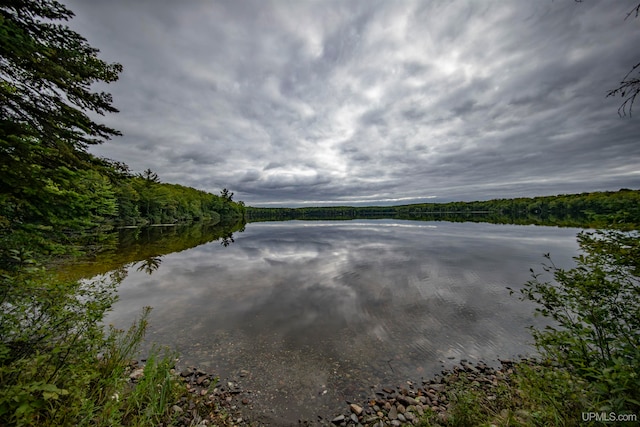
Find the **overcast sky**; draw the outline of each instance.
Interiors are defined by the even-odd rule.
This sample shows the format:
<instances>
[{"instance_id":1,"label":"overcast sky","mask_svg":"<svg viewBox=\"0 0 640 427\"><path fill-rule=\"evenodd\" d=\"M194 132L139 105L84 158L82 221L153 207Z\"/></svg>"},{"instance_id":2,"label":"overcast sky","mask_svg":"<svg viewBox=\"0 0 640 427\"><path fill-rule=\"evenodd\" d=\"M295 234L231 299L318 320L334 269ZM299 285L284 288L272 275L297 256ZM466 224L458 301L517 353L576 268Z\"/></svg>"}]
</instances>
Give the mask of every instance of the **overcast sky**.
<instances>
[{"instance_id":1,"label":"overcast sky","mask_svg":"<svg viewBox=\"0 0 640 427\"><path fill-rule=\"evenodd\" d=\"M253 206L292 206L329 204L395 204L425 201L478 200L640 187L640 102L637 116L622 118L616 113L622 99L604 97L640 59L640 18L624 18L636 2L600 0L444 1L255 1L63 0L77 16L68 24L101 51L101 58L125 66L120 80L106 87L120 112L101 119L125 134L92 150L95 154L127 163L136 173L150 167L165 182L178 183L217 193L225 187L235 192L235 198Z\"/></svg>"}]
</instances>

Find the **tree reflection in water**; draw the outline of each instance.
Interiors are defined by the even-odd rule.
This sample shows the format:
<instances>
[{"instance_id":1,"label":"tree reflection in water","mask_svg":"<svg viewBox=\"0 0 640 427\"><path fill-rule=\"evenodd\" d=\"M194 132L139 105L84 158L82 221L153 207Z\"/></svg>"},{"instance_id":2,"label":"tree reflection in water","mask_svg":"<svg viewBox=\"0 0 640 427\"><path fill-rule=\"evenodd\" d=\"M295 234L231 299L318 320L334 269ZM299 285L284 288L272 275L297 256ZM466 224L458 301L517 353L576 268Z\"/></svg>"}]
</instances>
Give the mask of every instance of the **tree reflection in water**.
<instances>
[{"instance_id":1,"label":"tree reflection in water","mask_svg":"<svg viewBox=\"0 0 640 427\"><path fill-rule=\"evenodd\" d=\"M159 268L162 261L161 255L156 257L150 257L140 261L138 268L137 266L137 271L143 271L150 275Z\"/></svg>"}]
</instances>

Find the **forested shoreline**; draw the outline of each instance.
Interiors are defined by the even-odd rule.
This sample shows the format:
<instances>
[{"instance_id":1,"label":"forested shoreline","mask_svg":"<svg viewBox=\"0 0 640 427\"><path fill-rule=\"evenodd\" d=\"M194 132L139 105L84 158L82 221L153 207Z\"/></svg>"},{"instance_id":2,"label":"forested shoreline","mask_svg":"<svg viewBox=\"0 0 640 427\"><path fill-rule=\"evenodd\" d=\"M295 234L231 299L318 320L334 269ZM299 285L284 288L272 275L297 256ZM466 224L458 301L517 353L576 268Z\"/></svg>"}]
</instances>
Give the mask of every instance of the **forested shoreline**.
<instances>
[{"instance_id":1,"label":"forested shoreline","mask_svg":"<svg viewBox=\"0 0 640 427\"><path fill-rule=\"evenodd\" d=\"M233 194L225 189L218 195L177 184L162 183L156 174L149 170L141 174L132 174L125 165L92 158L98 166L72 169L65 167L58 167L48 172L48 178L33 177L41 181L37 186L27 188L16 186L1 195L0 214L0 257L9 266L17 252L44 255L65 254L71 246L84 252L90 246L99 251L101 235L115 227L133 225L137 226L186 223L197 221L236 223L244 220L244 203L232 201ZM6 175L2 173L1 177L6 183Z\"/></svg>"},{"instance_id":2,"label":"forested shoreline","mask_svg":"<svg viewBox=\"0 0 640 427\"><path fill-rule=\"evenodd\" d=\"M354 207L346 206L282 208L246 207L246 216L249 222L260 221L294 219L351 219L360 218L375 219L386 218L459 222L459 221L546 225L594 228L606 226L615 226L619 228L634 228L640 225L640 190L620 189L619 191L595 192L526 198L494 199L483 201L439 203L427 203L391 206L374 206Z\"/></svg>"}]
</instances>

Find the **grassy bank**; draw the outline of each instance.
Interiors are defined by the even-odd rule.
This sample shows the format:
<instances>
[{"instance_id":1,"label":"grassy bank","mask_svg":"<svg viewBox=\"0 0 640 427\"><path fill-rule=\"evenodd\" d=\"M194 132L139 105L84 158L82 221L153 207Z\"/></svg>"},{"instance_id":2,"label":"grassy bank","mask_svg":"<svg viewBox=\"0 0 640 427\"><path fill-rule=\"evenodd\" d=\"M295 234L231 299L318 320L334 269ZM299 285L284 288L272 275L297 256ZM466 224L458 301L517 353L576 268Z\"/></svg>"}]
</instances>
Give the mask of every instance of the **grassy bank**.
<instances>
[{"instance_id":1,"label":"grassy bank","mask_svg":"<svg viewBox=\"0 0 640 427\"><path fill-rule=\"evenodd\" d=\"M618 412L601 408L599 394L592 383L567 369L546 361L521 360L513 363L505 363L500 370L477 367L471 371L467 369L456 369L444 376L440 382L447 385L444 390L435 393L447 403L444 411L439 408L430 409L421 420L421 426L562 426L599 425L598 420L603 421L607 416L609 420L636 421L638 414L629 410Z\"/></svg>"},{"instance_id":2,"label":"grassy bank","mask_svg":"<svg viewBox=\"0 0 640 427\"><path fill-rule=\"evenodd\" d=\"M95 425L144 424L143 417L162 417L164 409L155 396L156 390L151 395L141 387L130 391L125 380L125 371L144 335L148 310L142 313L140 320L127 331L102 328L100 321L115 299L115 284L106 281L87 283L59 280L49 275L41 268L34 266L32 260L22 259L22 266L11 274L2 274L0 329L0 381L2 388L0 395L0 422L5 425ZM157 372L149 377L162 376L169 357L165 356L148 366ZM170 395L173 391L165 386L170 384L164 380L162 389ZM148 404L152 411L138 411Z\"/></svg>"}]
</instances>

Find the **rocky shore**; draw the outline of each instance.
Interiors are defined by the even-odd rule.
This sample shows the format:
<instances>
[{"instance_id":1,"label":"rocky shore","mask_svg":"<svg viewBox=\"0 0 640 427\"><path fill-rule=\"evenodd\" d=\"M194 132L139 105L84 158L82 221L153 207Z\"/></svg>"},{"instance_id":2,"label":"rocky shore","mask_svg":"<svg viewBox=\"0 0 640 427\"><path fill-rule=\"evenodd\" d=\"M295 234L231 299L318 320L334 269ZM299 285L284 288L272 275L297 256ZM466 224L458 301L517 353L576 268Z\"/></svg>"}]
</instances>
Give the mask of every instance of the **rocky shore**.
<instances>
[{"instance_id":1,"label":"rocky shore","mask_svg":"<svg viewBox=\"0 0 640 427\"><path fill-rule=\"evenodd\" d=\"M460 364L433 377L419 382L407 381L403 384L385 387L374 392L370 399L364 402L345 402L345 408L342 413L326 418L319 416L314 420L300 420L296 423L283 424L259 415L248 415L257 395L249 390L243 390L235 380L220 380L215 375L196 368L188 367L174 374L184 382L187 392L171 409L178 426L250 426L254 427L286 425L309 426L313 425L346 427L353 426L377 427L418 425L427 421L432 425L447 425L450 415L452 397L461 386L482 391L488 401L496 400L499 386L508 386L515 362L502 359L500 368L494 368L482 362L473 365L463 360ZM130 375L132 382L136 382L136 376L141 375L142 369L134 367Z\"/></svg>"},{"instance_id":2,"label":"rocky shore","mask_svg":"<svg viewBox=\"0 0 640 427\"><path fill-rule=\"evenodd\" d=\"M376 392L374 397L365 403L349 403L348 410L325 423L325 425L344 426L362 426L373 427L418 425L428 419L432 425L446 424L450 416L451 400L451 393L463 385L483 390L489 400L497 398L495 391L499 384L509 383L510 376L513 372L514 361L508 360L501 360L501 368L495 369L482 362L473 365L464 360L460 364L455 366L450 370L443 370L441 374L427 380L422 380L420 384L408 381L404 384L394 387L386 387Z\"/></svg>"},{"instance_id":3,"label":"rocky shore","mask_svg":"<svg viewBox=\"0 0 640 427\"><path fill-rule=\"evenodd\" d=\"M196 368L187 368L180 371L179 376L185 384L188 397L184 396L173 406L172 410L177 417L178 425L187 426L206 426L210 425L239 426L259 426L264 424L257 421L253 421L243 415L242 407L248 405L252 402L252 392L242 389L234 382L229 380L221 381L214 375Z\"/></svg>"}]
</instances>

